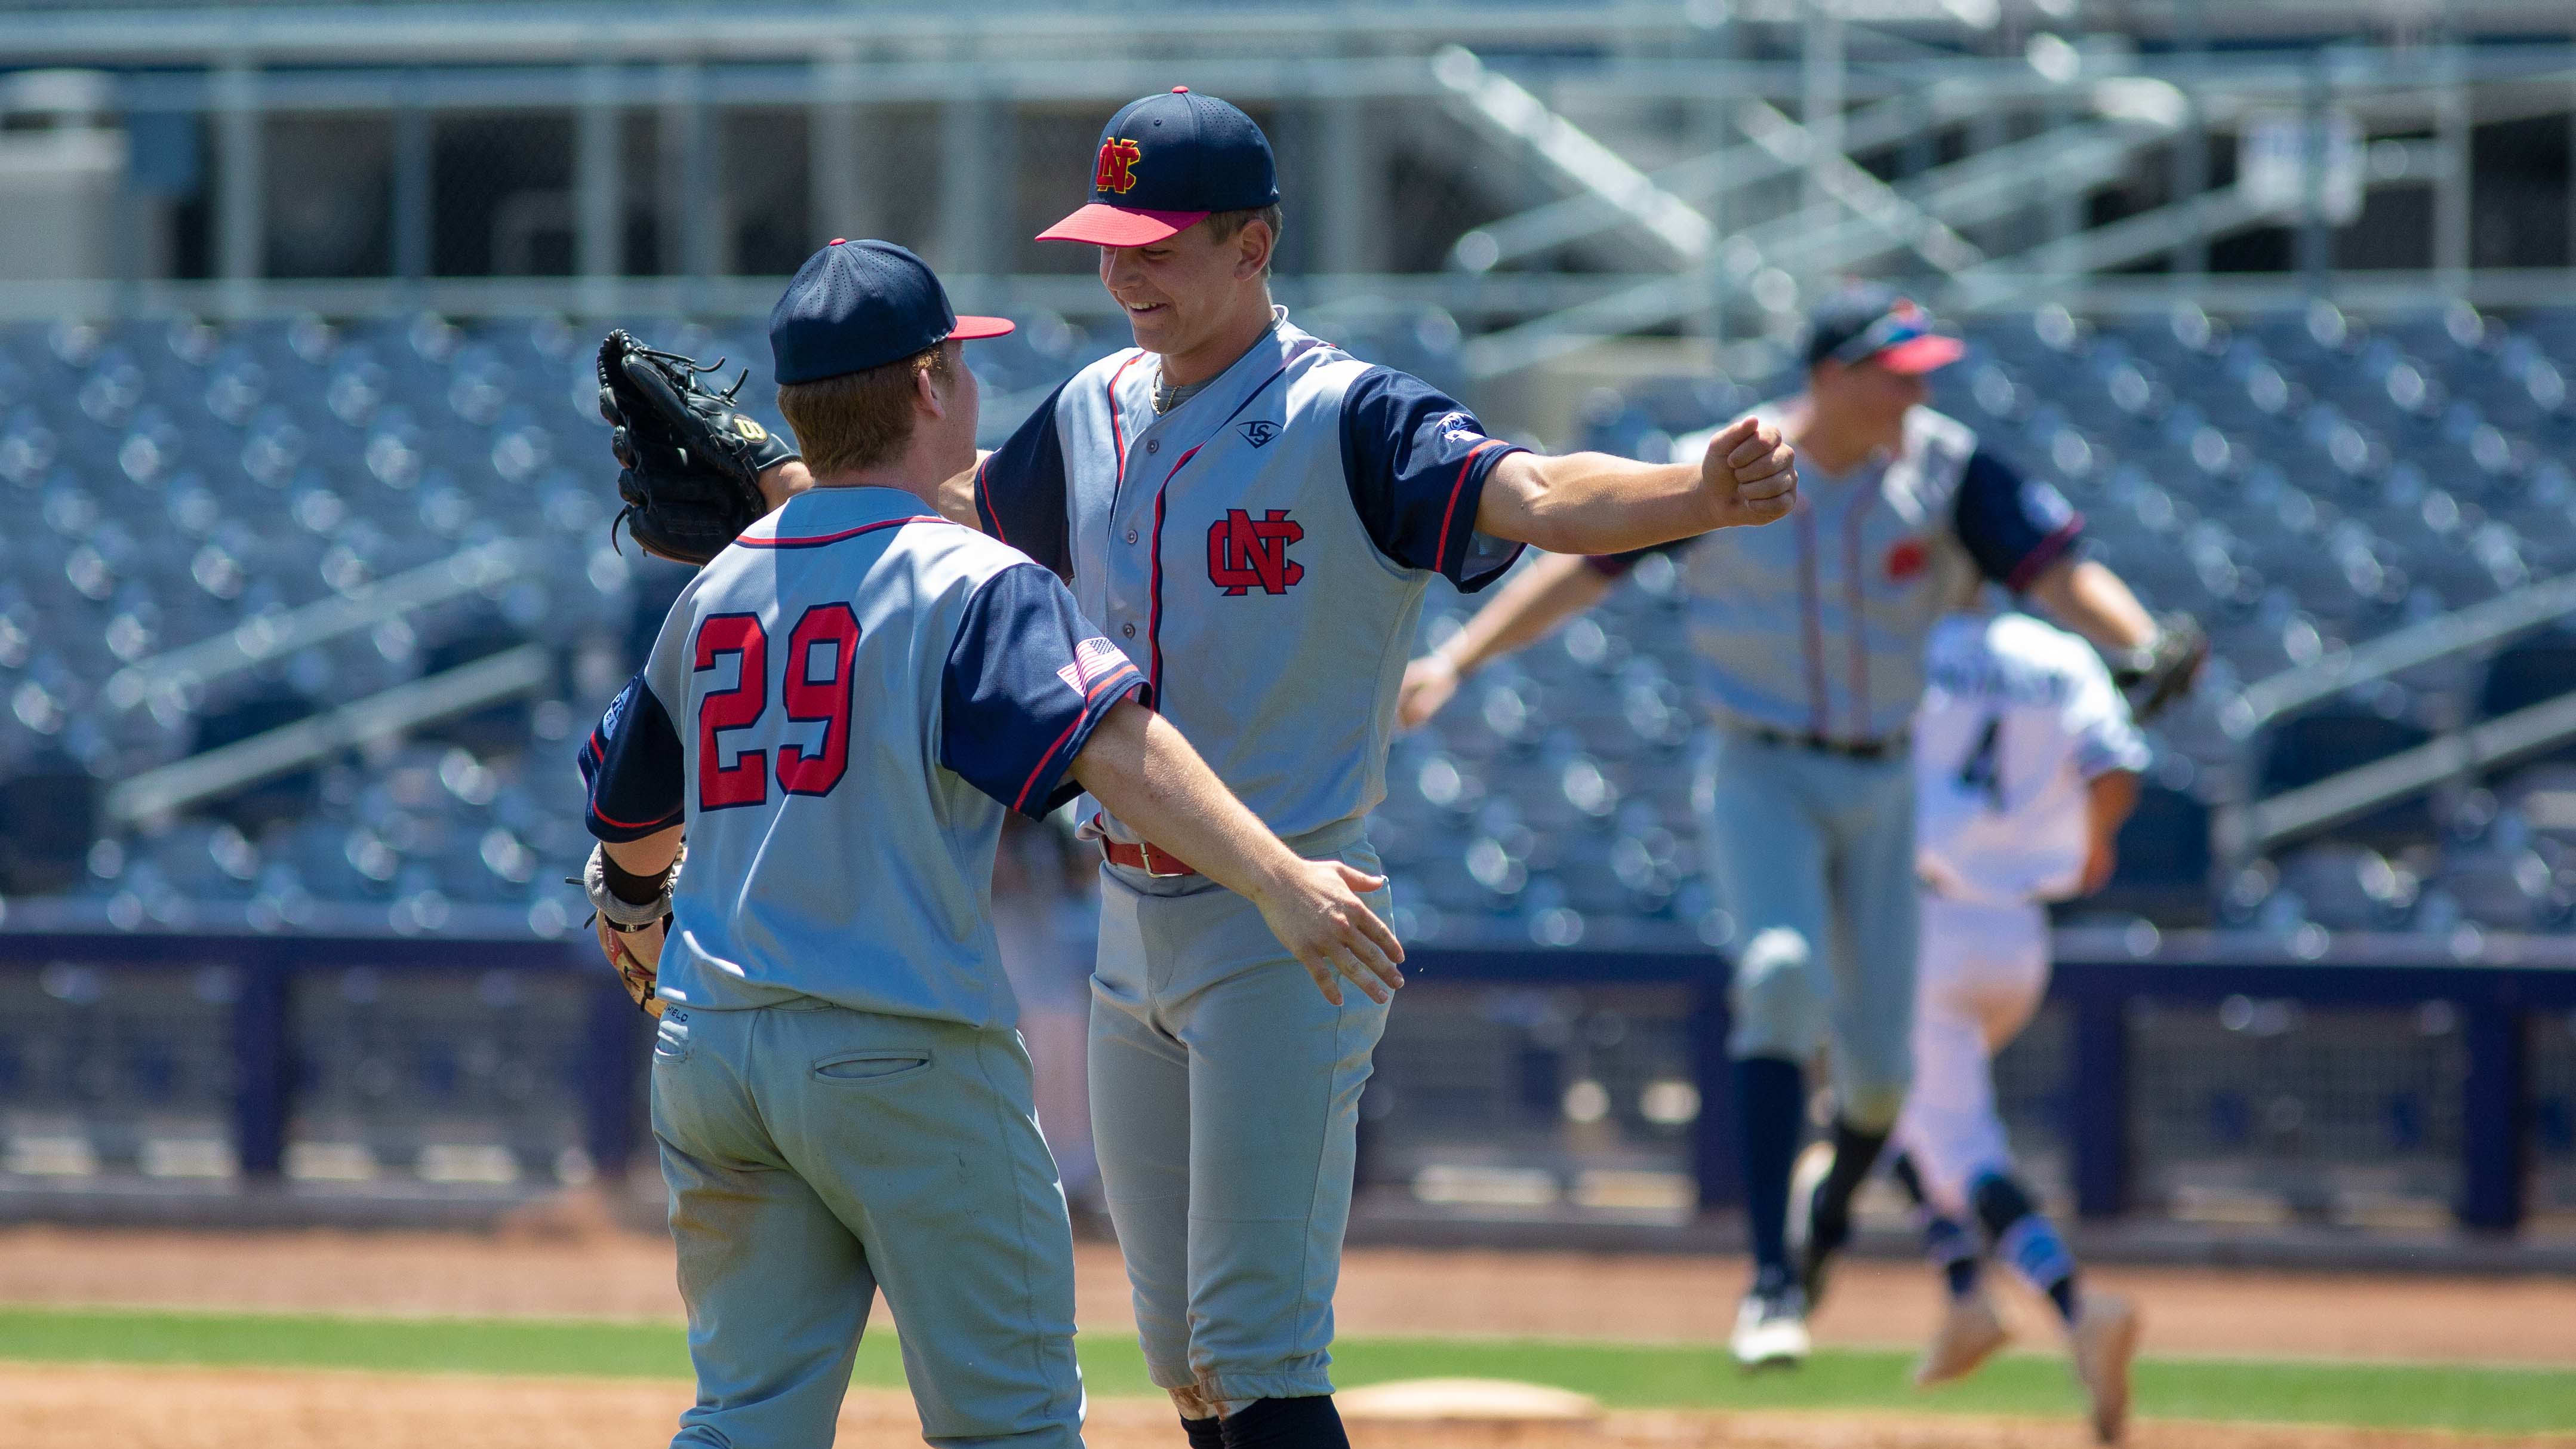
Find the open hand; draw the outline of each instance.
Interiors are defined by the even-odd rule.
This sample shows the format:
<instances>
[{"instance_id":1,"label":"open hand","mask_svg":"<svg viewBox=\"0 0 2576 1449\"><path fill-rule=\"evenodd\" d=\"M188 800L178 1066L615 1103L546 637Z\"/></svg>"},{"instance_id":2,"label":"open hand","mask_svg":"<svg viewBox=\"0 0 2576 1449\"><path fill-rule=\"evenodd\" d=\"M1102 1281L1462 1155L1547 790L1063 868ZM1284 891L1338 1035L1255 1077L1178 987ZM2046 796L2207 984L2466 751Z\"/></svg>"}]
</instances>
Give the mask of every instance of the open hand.
<instances>
[{"instance_id":1,"label":"open hand","mask_svg":"<svg viewBox=\"0 0 2576 1449\"><path fill-rule=\"evenodd\" d=\"M1412 660L1406 668L1399 694L1397 721L1399 729L1410 731L1429 721L1454 697L1462 681L1457 669L1445 656L1435 653Z\"/></svg>"},{"instance_id":2,"label":"open hand","mask_svg":"<svg viewBox=\"0 0 2576 1449\"><path fill-rule=\"evenodd\" d=\"M1797 477L1794 452L1774 424L1745 417L1713 436L1702 461L1702 485L1717 510L1715 527L1760 525L1789 514L1796 501Z\"/></svg>"},{"instance_id":3,"label":"open hand","mask_svg":"<svg viewBox=\"0 0 2576 1449\"><path fill-rule=\"evenodd\" d=\"M1385 880L1338 861L1300 861L1286 875L1253 899L1277 938L1303 964L1328 1002L1339 1007L1344 999L1339 979L1347 978L1374 1002L1386 1003L1405 980L1398 968L1405 951L1390 927L1360 898L1384 887Z\"/></svg>"}]
</instances>

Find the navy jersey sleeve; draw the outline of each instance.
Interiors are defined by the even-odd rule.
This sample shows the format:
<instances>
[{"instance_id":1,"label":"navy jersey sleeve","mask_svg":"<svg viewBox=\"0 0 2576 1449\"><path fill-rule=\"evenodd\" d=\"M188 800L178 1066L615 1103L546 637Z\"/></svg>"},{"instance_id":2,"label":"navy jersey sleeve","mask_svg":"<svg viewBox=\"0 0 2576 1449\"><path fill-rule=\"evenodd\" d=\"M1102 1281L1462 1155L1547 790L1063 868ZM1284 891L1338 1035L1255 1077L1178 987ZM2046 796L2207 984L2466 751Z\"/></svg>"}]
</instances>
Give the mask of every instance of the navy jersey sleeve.
<instances>
[{"instance_id":1,"label":"navy jersey sleeve","mask_svg":"<svg viewBox=\"0 0 2576 1449\"><path fill-rule=\"evenodd\" d=\"M945 665L939 763L1007 807L1038 818L1080 792L1065 772L1114 702L1145 690L1145 681L1126 656L1083 618L1065 585L1037 568L1015 564L988 579L973 595Z\"/></svg>"},{"instance_id":2,"label":"navy jersey sleeve","mask_svg":"<svg viewBox=\"0 0 2576 1449\"><path fill-rule=\"evenodd\" d=\"M2024 477L1982 448L1970 456L1955 500L1953 520L1957 535L1986 578L2018 593L2077 542L2083 532L2083 517L2048 482Z\"/></svg>"},{"instance_id":3,"label":"navy jersey sleeve","mask_svg":"<svg viewBox=\"0 0 2576 1449\"><path fill-rule=\"evenodd\" d=\"M1523 546L1478 533L1474 527L1483 489L1497 461L1524 448L1487 437L1475 416L1449 397L1407 374L1380 367L1367 370L1345 393L1341 417L1343 466L1354 506L1381 553L1402 566L1438 571L1466 592L1477 591L1501 575L1517 558Z\"/></svg>"},{"instance_id":4,"label":"navy jersey sleeve","mask_svg":"<svg viewBox=\"0 0 2576 1449\"><path fill-rule=\"evenodd\" d=\"M685 803L685 763L681 741L662 702L639 673L612 701L580 750L579 764L587 785L586 824L593 837L610 843L636 840L683 822Z\"/></svg>"},{"instance_id":5,"label":"navy jersey sleeve","mask_svg":"<svg viewBox=\"0 0 2576 1449\"><path fill-rule=\"evenodd\" d=\"M1067 484L1055 408L1064 388L1060 386L1039 405L1003 445L977 467L973 491L980 527L988 535L1017 549L1063 578L1071 578L1071 561L1067 541Z\"/></svg>"}]
</instances>

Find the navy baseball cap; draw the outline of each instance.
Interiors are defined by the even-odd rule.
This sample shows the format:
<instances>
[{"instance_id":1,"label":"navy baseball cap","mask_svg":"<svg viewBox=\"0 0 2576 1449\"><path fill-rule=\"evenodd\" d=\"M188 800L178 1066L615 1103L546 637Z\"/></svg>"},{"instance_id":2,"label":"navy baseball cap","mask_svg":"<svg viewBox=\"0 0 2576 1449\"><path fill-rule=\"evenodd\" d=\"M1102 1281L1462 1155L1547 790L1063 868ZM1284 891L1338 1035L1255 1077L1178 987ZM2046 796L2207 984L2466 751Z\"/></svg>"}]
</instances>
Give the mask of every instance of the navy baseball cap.
<instances>
[{"instance_id":1,"label":"navy baseball cap","mask_svg":"<svg viewBox=\"0 0 2576 1449\"><path fill-rule=\"evenodd\" d=\"M1897 373L1920 375L1958 360L1966 350L1961 339L1939 332L1929 311L1885 286L1870 285L1851 288L1819 305L1810 316L1806 358L1808 367L1829 360L1851 365L1868 360Z\"/></svg>"},{"instance_id":2,"label":"navy baseball cap","mask_svg":"<svg viewBox=\"0 0 2576 1449\"><path fill-rule=\"evenodd\" d=\"M804 383L881 366L916 354L944 341L996 337L1015 330L1012 321L993 317L955 315L939 279L915 253L887 241L835 239L802 264L768 320L776 383Z\"/></svg>"},{"instance_id":3,"label":"navy baseball cap","mask_svg":"<svg viewBox=\"0 0 2576 1449\"><path fill-rule=\"evenodd\" d=\"M1134 101L1117 112L1103 130L1095 162L1090 202L1039 235L1038 240L1078 241L1107 246L1139 246L1168 239L1215 212L1265 207L1279 202L1274 153L1261 129L1243 111L1220 99L1191 92L1184 86Z\"/></svg>"}]
</instances>

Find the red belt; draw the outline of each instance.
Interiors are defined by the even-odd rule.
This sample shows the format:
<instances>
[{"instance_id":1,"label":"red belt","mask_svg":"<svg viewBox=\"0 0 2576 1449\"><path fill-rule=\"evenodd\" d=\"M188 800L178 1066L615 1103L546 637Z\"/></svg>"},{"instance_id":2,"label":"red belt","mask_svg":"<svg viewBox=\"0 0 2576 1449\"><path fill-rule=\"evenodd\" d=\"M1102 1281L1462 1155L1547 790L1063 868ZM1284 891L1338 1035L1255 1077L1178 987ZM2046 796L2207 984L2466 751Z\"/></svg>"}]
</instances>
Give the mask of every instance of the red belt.
<instances>
[{"instance_id":1,"label":"red belt","mask_svg":"<svg viewBox=\"0 0 2576 1449\"><path fill-rule=\"evenodd\" d=\"M1199 874L1193 868L1148 843L1129 844L1103 838L1101 842L1103 856L1112 864L1140 870L1159 878L1184 877Z\"/></svg>"}]
</instances>

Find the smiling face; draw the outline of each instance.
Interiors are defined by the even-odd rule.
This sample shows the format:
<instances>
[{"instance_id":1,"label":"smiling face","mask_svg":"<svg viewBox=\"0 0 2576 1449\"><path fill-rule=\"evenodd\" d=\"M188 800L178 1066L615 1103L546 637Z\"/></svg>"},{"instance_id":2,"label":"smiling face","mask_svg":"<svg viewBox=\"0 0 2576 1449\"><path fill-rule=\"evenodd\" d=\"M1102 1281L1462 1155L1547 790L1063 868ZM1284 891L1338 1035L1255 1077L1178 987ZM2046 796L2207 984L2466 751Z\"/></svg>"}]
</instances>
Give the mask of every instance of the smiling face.
<instances>
[{"instance_id":1,"label":"smiling face","mask_svg":"<svg viewBox=\"0 0 2576 1449\"><path fill-rule=\"evenodd\" d=\"M1100 247L1099 278L1128 317L1137 347L1164 357L1167 377L1183 385L1214 375L1267 327L1271 313L1266 276L1273 240L1268 224L1255 219L1221 239L1204 220L1166 240L1136 247Z\"/></svg>"}]
</instances>

